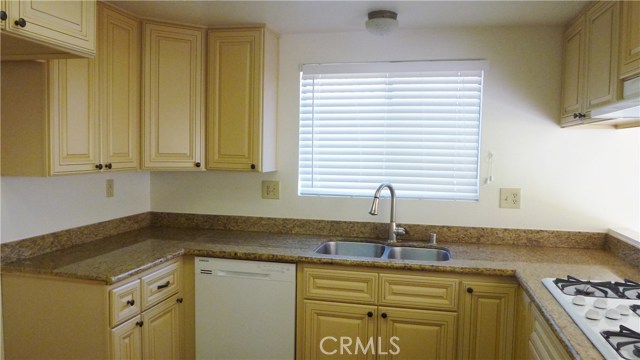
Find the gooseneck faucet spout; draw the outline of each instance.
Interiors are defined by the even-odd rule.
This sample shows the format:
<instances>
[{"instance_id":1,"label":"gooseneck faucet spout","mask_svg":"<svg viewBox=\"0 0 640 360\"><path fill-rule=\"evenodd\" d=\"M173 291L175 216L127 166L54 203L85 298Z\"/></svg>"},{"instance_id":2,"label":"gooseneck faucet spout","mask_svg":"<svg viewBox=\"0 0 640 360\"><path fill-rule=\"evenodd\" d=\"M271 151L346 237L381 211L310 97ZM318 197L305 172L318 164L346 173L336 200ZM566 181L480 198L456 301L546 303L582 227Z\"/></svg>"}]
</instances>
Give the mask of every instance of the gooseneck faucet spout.
<instances>
[{"instance_id":1,"label":"gooseneck faucet spout","mask_svg":"<svg viewBox=\"0 0 640 360\"><path fill-rule=\"evenodd\" d=\"M374 215L378 215L378 205L381 192L384 188L388 188L391 196L390 220L389 229L389 233L388 242L397 242L397 235L403 235L409 233L404 227L400 227L396 226L396 218L395 214L396 200L396 193L394 187L389 183L382 183L377 189L374 195L373 201L370 209L369 214Z\"/></svg>"}]
</instances>

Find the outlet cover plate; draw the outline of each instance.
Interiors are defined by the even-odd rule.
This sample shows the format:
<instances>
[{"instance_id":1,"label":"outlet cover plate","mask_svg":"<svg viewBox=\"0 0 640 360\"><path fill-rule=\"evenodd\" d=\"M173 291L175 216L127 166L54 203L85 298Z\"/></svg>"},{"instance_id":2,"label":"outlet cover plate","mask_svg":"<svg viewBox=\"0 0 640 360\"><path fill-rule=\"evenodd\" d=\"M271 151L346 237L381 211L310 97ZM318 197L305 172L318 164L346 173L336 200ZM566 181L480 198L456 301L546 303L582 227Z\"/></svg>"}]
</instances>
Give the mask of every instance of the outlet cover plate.
<instances>
[{"instance_id":1,"label":"outlet cover plate","mask_svg":"<svg viewBox=\"0 0 640 360\"><path fill-rule=\"evenodd\" d=\"M516 209L520 209L522 197L521 199L521 188L500 188L500 208Z\"/></svg>"},{"instance_id":2,"label":"outlet cover plate","mask_svg":"<svg viewBox=\"0 0 640 360\"><path fill-rule=\"evenodd\" d=\"M279 181L277 180L263 180L262 183L262 199L279 199L280 185Z\"/></svg>"},{"instance_id":3,"label":"outlet cover plate","mask_svg":"<svg viewBox=\"0 0 640 360\"><path fill-rule=\"evenodd\" d=\"M107 179L106 182L106 197L114 197L114 180L112 179Z\"/></svg>"}]
</instances>

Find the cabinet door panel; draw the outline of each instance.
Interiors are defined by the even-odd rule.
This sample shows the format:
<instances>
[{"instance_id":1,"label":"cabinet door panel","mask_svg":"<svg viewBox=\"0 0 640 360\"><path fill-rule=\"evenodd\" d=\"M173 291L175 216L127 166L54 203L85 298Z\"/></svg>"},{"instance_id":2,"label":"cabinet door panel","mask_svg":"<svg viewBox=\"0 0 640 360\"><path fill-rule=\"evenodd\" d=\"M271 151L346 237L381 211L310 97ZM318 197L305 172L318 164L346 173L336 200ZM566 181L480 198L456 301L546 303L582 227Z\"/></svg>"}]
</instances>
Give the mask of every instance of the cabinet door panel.
<instances>
[{"instance_id":1,"label":"cabinet door panel","mask_svg":"<svg viewBox=\"0 0 640 360\"><path fill-rule=\"evenodd\" d=\"M112 164L112 169L134 169L138 168L139 130L139 33L138 22L104 6L99 6L100 34L98 46L98 55L100 86L100 118L102 126L102 155L104 163Z\"/></svg>"},{"instance_id":2,"label":"cabinet door panel","mask_svg":"<svg viewBox=\"0 0 640 360\"><path fill-rule=\"evenodd\" d=\"M373 351L364 352L355 348L358 340L364 344L374 337L377 310L375 306L359 305L326 302L304 301L304 328L303 359L372 359L376 357ZM350 351L340 346L341 342L351 344L345 347ZM372 316L367 316L370 311Z\"/></svg>"},{"instance_id":3,"label":"cabinet door panel","mask_svg":"<svg viewBox=\"0 0 640 360\"><path fill-rule=\"evenodd\" d=\"M565 33L564 46L563 71L562 84L562 111L561 116L563 124L573 120L573 114L582 112L581 105L584 89L584 48L585 44L584 33L584 20L580 19Z\"/></svg>"},{"instance_id":4,"label":"cabinet door panel","mask_svg":"<svg viewBox=\"0 0 640 360\"><path fill-rule=\"evenodd\" d=\"M154 24L145 24L144 97L144 167L152 169L197 169L194 163L202 161L203 93L203 34L200 30L180 28Z\"/></svg>"},{"instance_id":5,"label":"cabinet door panel","mask_svg":"<svg viewBox=\"0 0 640 360\"><path fill-rule=\"evenodd\" d=\"M80 59L73 60L56 60L50 62L50 109L52 156L52 174L75 172L95 171L95 165L99 163L100 156L99 149L99 129L97 121L95 92L96 86L94 60Z\"/></svg>"},{"instance_id":6,"label":"cabinet door panel","mask_svg":"<svg viewBox=\"0 0 640 360\"><path fill-rule=\"evenodd\" d=\"M585 112L595 107L616 101L617 85L618 43L619 5L615 2L603 2L591 9L587 15L588 40L587 57L587 99Z\"/></svg>"},{"instance_id":7,"label":"cabinet door panel","mask_svg":"<svg viewBox=\"0 0 640 360\"><path fill-rule=\"evenodd\" d=\"M181 319L182 317L180 304L177 302L178 294L147 311L142 314L142 319L144 323L142 330L142 345L144 359L173 359L177 360L182 358Z\"/></svg>"},{"instance_id":8,"label":"cabinet door panel","mask_svg":"<svg viewBox=\"0 0 640 360\"><path fill-rule=\"evenodd\" d=\"M621 5L621 21L622 25L621 28L620 59L620 73L621 77L630 77L640 73L640 25L640 2L636 1L624 1Z\"/></svg>"},{"instance_id":9,"label":"cabinet door panel","mask_svg":"<svg viewBox=\"0 0 640 360\"><path fill-rule=\"evenodd\" d=\"M513 356L515 320L514 319L517 284L499 284L467 281L462 283L465 292L463 309L462 336L460 350L462 359L507 359Z\"/></svg>"},{"instance_id":10,"label":"cabinet door panel","mask_svg":"<svg viewBox=\"0 0 640 360\"><path fill-rule=\"evenodd\" d=\"M382 346L378 359L454 359L457 314L437 311L413 310L379 307L379 314L387 314L386 318L379 317L379 334Z\"/></svg>"},{"instance_id":11,"label":"cabinet door panel","mask_svg":"<svg viewBox=\"0 0 640 360\"><path fill-rule=\"evenodd\" d=\"M140 315L130 320L115 328L111 332L111 358L113 359L142 360L142 336L141 327L137 326L140 320Z\"/></svg>"}]
</instances>

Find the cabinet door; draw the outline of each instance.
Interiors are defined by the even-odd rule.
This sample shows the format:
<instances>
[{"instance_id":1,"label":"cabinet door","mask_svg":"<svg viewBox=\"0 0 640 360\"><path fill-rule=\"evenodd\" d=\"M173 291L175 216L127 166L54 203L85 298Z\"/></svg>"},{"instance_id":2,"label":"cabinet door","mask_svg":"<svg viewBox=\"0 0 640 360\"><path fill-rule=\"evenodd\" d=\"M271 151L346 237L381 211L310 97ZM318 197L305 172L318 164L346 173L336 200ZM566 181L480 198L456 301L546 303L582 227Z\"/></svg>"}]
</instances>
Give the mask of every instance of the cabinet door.
<instances>
[{"instance_id":1,"label":"cabinet door","mask_svg":"<svg viewBox=\"0 0 640 360\"><path fill-rule=\"evenodd\" d=\"M561 120L561 124L568 124L572 122L580 122L572 115L583 112L581 106L584 94L584 65L585 56L584 49L585 45L584 22L584 18L580 17L564 34L563 47L564 51L563 62L562 87L562 97Z\"/></svg>"},{"instance_id":2,"label":"cabinet door","mask_svg":"<svg viewBox=\"0 0 640 360\"><path fill-rule=\"evenodd\" d=\"M630 77L640 73L640 25L640 2L636 1L623 1L621 4L621 34L619 67L620 77Z\"/></svg>"},{"instance_id":3,"label":"cabinet door","mask_svg":"<svg viewBox=\"0 0 640 360\"><path fill-rule=\"evenodd\" d=\"M310 301L306 300L303 305L304 309L304 322L302 338L303 344L303 359L375 359L374 351L370 349L366 353L357 346L358 342L365 345L372 339L377 345L377 341L374 337L377 310L375 306L359 305L326 302ZM350 345L341 347L341 343Z\"/></svg>"},{"instance_id":4,"label":"cabinet door","mask_svg":"<svg viewBox=\"0 0 640 360\"><path fill-rule=\"evenodd\" d=\"M144 124L143 145L144 156L143 167L149 169L205 169L201 166L203 137L203 99L204 87L203 34L201 30L174 26L146 23L144 27L144 99L143 120Z\"/></svg>"},{"instance_id":5,"label":"cabinet door","mask_svg":"<svg viewBox=\"0 0 640 360\"><path fill-rule=\"evenodd\" d=\"M414 310L380 307L378 319L378 331L382 346L379 353L378 359L454 359L457 314L453 313L438 311Z\"/></svg>"},{"instance_id":6,"label":"cabinet door","mask_svg":"<svg viewBox=\"0 0 640 360\"><path fill-rule=\"evenodd\" d=\"M532 319L531 332L529 342L529 347L531 358L538 359L568 360L574 358L569 355L535 306L531 305L531 321Z\"/></svg>"},{"instance_id":7,"label":"cabinet door","mask_svg":"<svg viewBox=\"0 0 640 360\"><path fill-rule=\"evenodd\" d=\"M140 317L140 315L130 320L115 328L111 332L111 359L142 360L142 335Z\"/></svg>"},{"instance_id":8,"label":"cabinet door","mask_svg":"<svg viewBox=\"0 0 640 360\"><path fill-rule=\"evenodd\" d=\"M46 44L64 48L83 55L94 55L96 47L96 0L76 1L49 1L21 0L19 1L8 1L8 21L6 25L13 34L27 38ZM14 22L22 18L25 23L24 27L18 26Z\"/></svg>"},{"instance_id":9,"label":"cabinet door","mask_svg":"<svg viewBox=\"0 0 640 360\"><path fill-rule=\"evenodd\" d=\"M99 98L100 102L99 115L102 132L102 162L110 169L134 169L138 168L139 138L139 32L137 21L121 14L104 5L99 4L99 31L97 60L99 65Z\"/></svg>"},{"instance_id":10,"label":"cabinet door","mask_svg":"<svg viewBox=\"0 0 640 360\"><path fill-rule=\"evenodd\" d=\"M97 121L96 100L96 80L95 61L86 59L75 59L71 60L55 60L50 62L50 93L51 155L51 174L95 171L100 161L99 127Z\"/></svg>"},{"instance_id":11,"label":"cabinet door","mask_svg":"<svg viewBox=\"0 0 640 360\"><path fill-rule=\"evenodd\" d=\"M142 328L142 348L144 359L183 359L182 340L182 316L179 295L175 295L147 311L142 314L142 320L144 324Z\"/></svg>"},{"instance_id":12,"label":"cabinet door","mask_svg":"<svg viewBox=\"0 0 640 360\"><path fill-rule=\"evenodd\" d=\"M588 11L586 20L588 32L587 39L587 85L585 113L593 108L611 103L616 101L618 82L617 74L618 64L619 6L619 2L601 2Z\"/></svg>"},{"instance_id":13,"label":"cabinet door","mask_svg":"<svg viewBox=\"0 0 640 360\"><path fill-rule=\"evenodd\" d=\"M262 103L263 37L264 29L242 31L238 30L213 30L208 32L208 128L207 139L208 145L207 168L220 169L251 170L258 166L260 143L260 124Z\"/></svg>"},{"instance_id":14,"label":"cabinet door","mask_svg":"<svg viewBox=\"0 0 640 360\"><path fill-rule=\"evenodd\" d=\"M515 324L514 319L517 284L509 284L489 283L470 281L462 281L463 297L461 332L461 338L459 350L461 359L508 359L513 357L514 337Z\"/></svg>"}]
</instances>

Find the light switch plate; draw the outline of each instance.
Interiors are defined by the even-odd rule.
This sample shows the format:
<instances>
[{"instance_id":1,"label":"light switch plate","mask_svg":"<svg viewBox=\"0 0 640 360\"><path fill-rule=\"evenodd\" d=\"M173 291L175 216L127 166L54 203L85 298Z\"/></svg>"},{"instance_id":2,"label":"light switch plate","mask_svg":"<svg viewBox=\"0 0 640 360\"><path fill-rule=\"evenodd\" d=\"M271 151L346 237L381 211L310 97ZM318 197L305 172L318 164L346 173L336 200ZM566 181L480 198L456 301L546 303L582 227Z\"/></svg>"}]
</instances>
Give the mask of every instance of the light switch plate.
<instances>
[{"instance_id":1,"label":"light switch plate","mask_svg":"<svg viewBox=\"0 0 640 360\"><path fill-rule=\"evenodd\" d=\"M280 186L279 181L275 180L269 181L266 180L262 181L262 199L279 199Z\"/></svg>"},{"instance_id":2,"label":"light switch plate","mask_svg":"<svg viewBox=\"0 0 640 360\"><path fill-rule=\"evenodd\" d=\"M520 209L521 203L521 188L500 188L500 208Z\"/></svg>"}]
</instances>

